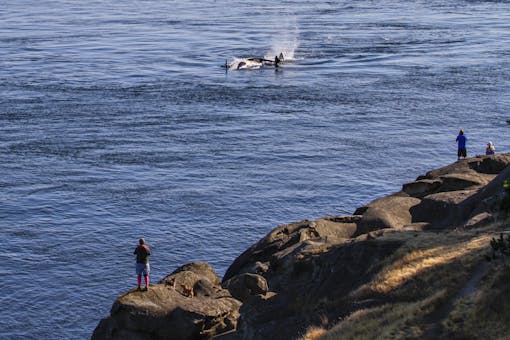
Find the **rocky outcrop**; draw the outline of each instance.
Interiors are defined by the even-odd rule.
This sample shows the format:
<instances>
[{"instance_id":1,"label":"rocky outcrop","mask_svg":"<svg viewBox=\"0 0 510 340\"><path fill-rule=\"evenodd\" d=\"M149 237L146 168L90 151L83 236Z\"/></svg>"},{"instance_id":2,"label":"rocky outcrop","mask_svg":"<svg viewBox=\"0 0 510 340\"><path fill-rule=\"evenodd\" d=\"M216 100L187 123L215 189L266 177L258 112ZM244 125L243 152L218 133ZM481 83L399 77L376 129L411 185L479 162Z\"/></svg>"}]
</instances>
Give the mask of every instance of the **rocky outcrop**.
<instances>
[{"instance_id":1,"label":"rocky outcrop","mask_svg":"<svg viewBox=\"0 0 510 340\"><path fill-rule=\"evenodd\" d=\"M479 157L460 161L446 167L429 172L415 181L404 185L400 192L375 200L356 210L352 216L327 217L316 221L305 221L279 226L238 257L227 271L224 281L243 273L258 273L266 278L270 292L264 296L245 301L241 307L236 336L242 339L258 339L278 334L281 339L294 339L304 332L307 326L321 324L321 318L335 320L372 303L373 299L357 300L349 298L357 289L370 280L383 264L401 245L398 241L382 240L381 236L388 233L451 228L473 228L481 226L494 220L493 214L497 209L494 197L501 195L503 179L510 177L510 155L501 155L494 157Z\"/></svg>"},{"instance_id":2,"label":"rocky outcrop","mask_svg":"<svg viewBox=\"0 0 510 340\"><path fill-rule=\"evenodd\" d=\"M403 192L411 196L420 198L421 202L410 209L413 223L425 223L428 229L438 229L456 227L461 227L470 223L469 219L483 212L491 214L496 208L494 202L489 202L486 198L497 196L502 193L502 178L508 177L504 170L510 163L510 154L502 154L495 156L483 156L462 160L445 167L428 172L426 175L418 177L416 181L403 186ZM485 194L481 194L488 187L494 188ZM423 186L424 182L433 184ZM422 191L417 189L422 187Z\"/></svg>"},{"instance_id":3,"label":"rocky outcrop","mask_svg":"<svg viewBox=\"0 0 510 340\"><path fill-rule=\"evenodd\" d=\"M375 303L385 303L383 296L364 296L354 294L374 277L403 244L401 240L390 235L410 233L415 236L421 231L435 231L478 228L494 220L502 190L503 181L510 177L510 154L486 157L482 156L459 161L445 167L431 171L410 183L404 184L401 191L373 201L357 209L351 216L329 216L312 221L306 220L277 227L239 256L227 270L221 283L215 272L206 263L196 263L183 266L145 292L130 291L118 298L111 309L111 315L100 323L94 333L93 339L191 339L217 337L227 339L250 339L273 338L277 334L279 339L296 339L308 326L320 324L324 319L336 320Z\"/></svg>"},{"instance_id":4,"label":"rocky outcrop","mask_svg":"<svg viewBox=\"0 0 510 340\"><path fill-rule=\"evenodd\" d=\"M238 274L249 272L263 275L271 267L278 263L280 259L284 257L298 245L303 247L312 248L314 244L319 245L319 248L326 248L332 244L340 243L349 239L357 233L357 224L359 221L359 216L338 216L336 217L327 217L313 221L306 220L296 223L288 224L280 226L275 229L257 243L252 246L237 258L227 271L223 280L225 281ZM306 242L309 240L315 240L312 242Z\"/></svg>"},{"instance_id":5,"label":"rocky outcrop","mask_svg":"<svg viewBox=\"0 0 510 340\"><path fill-rule=\"evenodd\" d=\"M253 339L273 338L277 333L279 339L294 339L310 325L321 323L321 318L332 319L350 312L353 308L348 298L349 293L368 282L380 268L382 261L398 249L402 243L397 241L377 242L365 238L326 248L321 242L304 241L302 246L294 247L283 254L276 254L266 278L271 292L257 298L250 299L243 304L240 310L240 317L236 334L239 339Z\"/></svg>"},{"instance_id":6,"label":"rocky outcrop","mask_svg":"<svg viewBox=\"0 0 510 340\"><path fill-rule=\"evenodd\" d=\"M221 288L219 278L210 266L205 263L192 263L179 268L173 273L154 285L146 292L133 289L118 298L113 305L109 317L102 320L94 332L92 339L196 339L205 338L235 329L238 317L238 313L241 303L230 295L228 291Z\"/></svg>"},{"instance_id":7,"label":"rocky outcrop","mask_svg":"<svg viewBox=\"0 0 510 340\"><path fill-rule=\"evenodd\" d=\"M481 199L480 192L487 186L510 164L510 154L503 154L495 156L482 156L458 161L445 167L431 171L420 177L415 181L405 184L400 192L374 201L363 207L357 209L354 215L361 215L358 234L384 228L403 229L417 225L422 229L439 229L463 226L472 217L484 212L490 213L496 207ZM501 192L501 181L497 179L495 187L497 191ZM494 196L494 189L486 197Z\"/></svg>"},{"instance_id":8,"label":"rocky outcrop","mask_svg":"<svg viewBox=\"0 0 510 340\"><path fill-rule=\"evenodd\" d=\"M510 153L494 156L484 156L462 160L418 177L416 181L405 184L400 192L375 200L364 206L357 209L352 216L332 216L313 221L304 220L296 223L279 226L239 256L225 273L224 281L239 273L261 273L260 268L265 268L264 272L282 256L297 247L305 247L310 248L312 243L303 241L313 240L315 247L324 249L362 235L385 229L399 230L436 229L447 227L460 227L477 222L474 220L490 220L493 212L497 209L495 201L490 199L501 194L503 181L510 176L510 168L506 169L510 162ZM499 176L494 173L499 170L503 171ZM483 213L484 219L479 219Z\"/></svg>"}]
</instances>

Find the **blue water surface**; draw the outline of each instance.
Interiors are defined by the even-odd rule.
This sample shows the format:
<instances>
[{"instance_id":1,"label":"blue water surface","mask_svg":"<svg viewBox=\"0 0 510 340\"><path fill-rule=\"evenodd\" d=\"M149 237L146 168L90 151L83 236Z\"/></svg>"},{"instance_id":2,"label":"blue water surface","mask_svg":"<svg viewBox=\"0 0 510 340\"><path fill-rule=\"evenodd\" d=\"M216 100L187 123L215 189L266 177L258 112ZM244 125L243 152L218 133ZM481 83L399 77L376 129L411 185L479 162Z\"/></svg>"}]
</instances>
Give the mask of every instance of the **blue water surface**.
<instances>
[{"instance_id":1,"label":"blue water surface","mask_svg":"<svg viewBox=\"0 0 510 340\"><path fill-rule=\"evenodd\" d=\"M510 116L510 4L506 1L343 1L327 2L306 0L250 2L233 0L177 1L146 0L142 1L2 0L0 16L0 234L3 244L0 254L0 337L8 339L88 339L101 318L107 315L115 297L135 285L133 250L139 237L145 237L152 250L152 281L157 281L181 265L193 261L208 261L221 276L235 257L279 224L331 215L348 214L367 202L400 189L401 185L434 168L456 161L455 137L461 128L467 132L469 156L484 153L485 144L491 139L499 152L510 151L507 120ZM282 51L288 59L281 67L226 71L222 64L247 56L272 58Z\"/></svg>"}]
</instances>

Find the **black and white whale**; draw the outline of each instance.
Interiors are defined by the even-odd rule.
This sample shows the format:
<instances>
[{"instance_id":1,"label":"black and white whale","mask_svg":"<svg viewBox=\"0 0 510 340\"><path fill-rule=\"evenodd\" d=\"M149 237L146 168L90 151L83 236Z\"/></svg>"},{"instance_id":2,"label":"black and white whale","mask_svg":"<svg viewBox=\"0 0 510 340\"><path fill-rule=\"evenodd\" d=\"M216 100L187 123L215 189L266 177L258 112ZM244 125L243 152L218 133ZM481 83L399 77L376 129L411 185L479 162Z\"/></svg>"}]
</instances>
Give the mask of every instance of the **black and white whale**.
<instances>
[{"instance_id":1,"label":"black and white whale","mask_svg":"<svg viewBox=\"0 0 510 340\"><path fill-rule=\"evenodd\" d=\"M284 60L283 52L278 55L280 56L275 56L274 60L264 58L254 57L236 59L230 63L226 62L224 66L228 69L256 69L265 66L269 66L278 67Z\"/></svg>"}]
</instances>

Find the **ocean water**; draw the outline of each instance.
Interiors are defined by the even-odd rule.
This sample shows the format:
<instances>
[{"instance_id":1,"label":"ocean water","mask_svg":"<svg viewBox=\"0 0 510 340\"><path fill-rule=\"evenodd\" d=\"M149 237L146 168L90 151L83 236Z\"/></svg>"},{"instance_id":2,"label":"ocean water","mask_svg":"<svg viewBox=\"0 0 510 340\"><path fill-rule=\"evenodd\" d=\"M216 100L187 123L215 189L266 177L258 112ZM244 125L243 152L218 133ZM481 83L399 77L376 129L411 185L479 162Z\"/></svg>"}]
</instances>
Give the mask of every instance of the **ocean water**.
<instances>
[{"instance_id":1,"label":"ocean water","mask_svg":"<svg viewBox=\"0 0 510 340\"><path fill-rule=\"evenodd\" d=\"M510 1L314 1L308 0L251 2L218 0L193 1L148 1L3 0L0 11L0 235L3 245L0 254L0 339L88 339L100 319L107 315L115 298L135 285L133 250L139 237L145 237L153 252L151 263L153 283L190 261L208 261L220 276L240 253L279 224L331 215L351 214L358 206L395 191L424 172L457 160L455 138L460 127L466 131L469 155L482 154L487 141L493 140L498 152L510 151L507 120L510 116ZM237 58L253 56L271 58L282 51L288 60L281 67L228 71L221 66Z\"/></svg>"}]
</instances>

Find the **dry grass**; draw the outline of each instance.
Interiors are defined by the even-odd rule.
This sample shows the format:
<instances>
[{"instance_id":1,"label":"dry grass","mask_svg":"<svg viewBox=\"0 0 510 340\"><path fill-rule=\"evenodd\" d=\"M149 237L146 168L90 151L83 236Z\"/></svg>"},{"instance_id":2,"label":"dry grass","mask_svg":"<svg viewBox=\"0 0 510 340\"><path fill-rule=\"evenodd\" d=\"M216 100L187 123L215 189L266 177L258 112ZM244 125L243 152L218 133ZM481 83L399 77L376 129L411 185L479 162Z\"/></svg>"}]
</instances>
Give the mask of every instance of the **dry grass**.
<instances>
[{"instance_id":1,"label":"dry grass","mask_svg":"<svg viewBox=\"0 0 510 340\"><path fill-rule=\"evenodd\" d=\"M440 246L429 249L417 250L411 252L398 261L381 272L371 284L371 289L376 292L381 293L387 293L399 287L404 283L427 270L437 266L444 265L467 255L472 252L486 247L490 240L489 236L482 236L466 242L462 242L458 244L446 246Z\"/></svg>"},{"instance_id":2,"label":"dry grass","mask_svg":"<svg viewBox=\"0 0 510 340\"><path fill-rule=\"evenodd\" d=\"M319 339L327 333L327 330L321 327L312 326L308 328L306 332L300 339L301 340L317 340Z\"/></svg>"},{"instance_id":3,"label":"dry grass","mask_svg":"<svg viewBox=\"0 0 510 340\"><path fill-rule=\"evenodd\" d=\"M433 296L416 302L387 304L382 306L358 311L354 313L333 328L321 338L321 340L344 339L407 339L420 338L423 334L423 328L418 326L425 315L429 313L444 297L444 291L440 291Z\"/></svg>"},{"instance_id":4,"label":"dry grass","mask_svg":"<svg viewBox=\"0 0 510 340\"><path fill-rule=\"evenodd\" d=\"M444 233L421 233L415 237L416 234L397 233L387 235L388 239L397 238L405 241L405 245L386 260L382 268L372 281L362 286L349 295L354 300L361 300L374 296L381 301L397 301L355 312L328 331L321 339L403 339L422 338L427 328L425 320L458 292L470 278L474 269L484 260L483 254L488 251L491 234L478 235L471 232L446 232ZM462 334L452 328L452 334L462 335ZM473 311L472 317L479 313ZM498 325L501 320L493 322Z\"/></svg>"},{"instance_id":5,"label":"dry grass","mask_svg":"<svg viewBox=\"0 0 510 340\"><path fill-rule=\"evenodd\" d=\"M350 296L357 297L370 293L387 294L397 290L414 279L419 278L421 283L431 280L435 282L442 281L447 285L456 281L451 278L458 273L452 272L450 267L454 262L460 265L461 269L465 269L480 261L480 254L488 247L491 237L487 235L478 236L459 242L459 238L464 238L469 235L445 234L425 234L418 239L409 239L405 246L391 257L384 268L372 281L353 292Z\"/></svg>"},{"instance_id":6,"label":"dry grass","mask_svg":"<svg viewBox=\"0 0 510 340\"><path fill-rule=\"evenodd\" d=\"M493 265L488 276L478 291L470 296L459 301L452 312L444 323L445 331L458 338L510 339L510 267L505 267L501 265Z\"/></svg>"}]
</instances>

